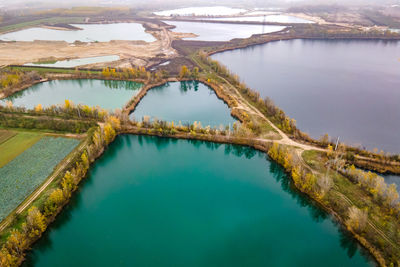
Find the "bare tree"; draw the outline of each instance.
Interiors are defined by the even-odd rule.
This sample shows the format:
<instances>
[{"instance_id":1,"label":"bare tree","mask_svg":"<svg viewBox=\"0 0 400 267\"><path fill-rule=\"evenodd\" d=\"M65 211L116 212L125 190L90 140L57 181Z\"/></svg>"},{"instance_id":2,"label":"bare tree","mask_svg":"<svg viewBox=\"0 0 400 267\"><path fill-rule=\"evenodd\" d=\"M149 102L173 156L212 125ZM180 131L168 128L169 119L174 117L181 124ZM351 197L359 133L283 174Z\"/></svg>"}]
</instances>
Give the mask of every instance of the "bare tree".
<instances>
[{"instance_id":1,"label":"bare tree","mask_svg":"<svg viewBox=\"0 0 400 267\"><path fill-rule=\"evenodd\" d=\"M358 209L357 207L353 206L349 208L348 219L346 222L349 227L358 232L362 232L365 228L367 224L368 220L368 212L365 210Z\"/></svg>"},{"instance_id":2,"label":"bare tree","mask_svg":"<svg viewBox=\"0 0 400 267\"><path fill-rule=\"evenodd\" d=\"M320 188L321 192L321 195L324 196L333 186L333 182L331 177L327 174L323 176L318 179L317 183Z\"/></svg>"}]
</instances>

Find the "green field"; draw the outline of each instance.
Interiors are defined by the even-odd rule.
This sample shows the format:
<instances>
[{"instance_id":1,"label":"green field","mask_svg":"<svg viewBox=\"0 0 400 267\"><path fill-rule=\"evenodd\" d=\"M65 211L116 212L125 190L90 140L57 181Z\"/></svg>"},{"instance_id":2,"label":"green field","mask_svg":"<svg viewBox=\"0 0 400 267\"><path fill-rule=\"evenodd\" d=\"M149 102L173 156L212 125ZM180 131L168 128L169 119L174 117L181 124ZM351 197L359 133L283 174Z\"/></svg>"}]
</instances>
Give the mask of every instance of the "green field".
<instances>
[{"instance_id":1,"label":"green field","mask_svg":"<svg viewBox=\"0 0 400 267\"><path fill-rule=\"evenodd\" d=\"M19 133L9 140L0 147L0 155L3 156L3 152L9 151L4 149L3 145L16 138L16 141L10 143L9 149L17 148L21 150L26 149L7 164L0 169L0 221L6 217L38 187L44 182L58 164L79 144L79 140L68 138L44 136L44 134L26 133ZM27 150L26 145L30 142L35 142Z\"/></svg>"},{"instance_id":2,"label":"green field","mask_svg":"<svg viewBox=\"0 0 400 267\"><path fill-rule=\"evenodd\" d=\"M44 136L42 133L30 132L17 132L4 130L0 130L0 168L1 168L10 162L19 155L37 142Z\"/></svg>"},{"instance_id":3,"label":"green field","mask_svg":"<svg viewBox=\"0 0 400 267\"><path fill-rule=\"evenodd\" d=\"M9 139L16 135L16 133L11 131L4 130L0 130L0 145L5 142Z\"/></svg>"},{"instance_id":4,"label":"green field","mask_svg":"<svg viewBox=\"0 0 400 267\"><path fill-rule=\"evenodd\" d=\"M13 67L8 67L6 68L10 70L29 71L36 71L40 73L58 73L75 74L77 71L74 69L60 68L42 67L28 66L18 66ZM81 70L80 68L79 73L84 73L101 74L101 71L97 71Z\"/></svg>"}]
</instances>

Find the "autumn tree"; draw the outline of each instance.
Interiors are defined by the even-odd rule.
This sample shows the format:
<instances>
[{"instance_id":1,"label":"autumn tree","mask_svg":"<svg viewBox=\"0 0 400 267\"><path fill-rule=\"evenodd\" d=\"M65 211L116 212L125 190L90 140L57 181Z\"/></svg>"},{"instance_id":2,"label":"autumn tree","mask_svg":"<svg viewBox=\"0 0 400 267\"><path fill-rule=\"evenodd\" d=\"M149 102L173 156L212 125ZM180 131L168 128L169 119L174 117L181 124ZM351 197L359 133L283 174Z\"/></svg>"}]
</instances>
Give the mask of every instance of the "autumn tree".
<instances>
[{"instance_id":1,"label":"autumn tree","mask_svg":"<svg viewBox=\"0 0 400 267\"><path fill-rule=\"evenodd\" d=\"M279 154L279 147L278 143L274 142L271 148L269 149L268 154L272 159L277 159Z\"/></svg>"},{"instance_id":2,"label":"autumn tree","mask_svg":"<svg viewBox=\"0 0 400 267\"><path fill-rule=\"evenodd\" d=\"M3 267L8 267L17 266L18 264L18 256L17 256L11 252L10 252L4 245L0 251L0 266Z\"/></svg>"},{"instance_id":3,"label":"autumn tree","mask_svg":"<svg viewBox=\"0 0 400 267\"><path fill-rule=\"evenodd\" d=\"M44 204L44 215L47 216L52 216L57 210L63 204L65 200L65 196L64 195L63 190L59 189L56 189L51 193L47 199Z\"/></svg>"},{"instance_id":4,"label":"autumn tree","mask_svg":"<svg viewBox=\"0 0 400 267\"><path fill-rule=\"evenodd\" d=\"M184 64L181 68L180 72L179 74L180 78L185 78L189 76L190 76L190 72L187 66L185 65Z\"/></svg>"},{"instance_id":5,"label":"autumn tree","mask_svg":"<svg viewBox=\"0 0 400 267\"><path fill-rule=\"evenodd\" d=\"M292 170L291 172L292 178L295 184L297 185L301 185L301 168L299 166L295 166Z\"/></svg>"},{"instance_id":6,"label":"autumn tree","mask_svg":"<svg viewBox=\"0 0 400 267\"><path fill-rule=\"evenodd\" d=\"M199 68L198 67L194 67L192 72L192 76L194 79L198 79L199 77Z\"/></svg>"},{"instance_id":7,"label":"autumn tree","mask_svg":"<svg viewBox=\"0 0 400 267\"><path fill-rule=\"evenodd\" d=\"M37 104L39 105L35 106L34 110L37 112L42 112L43 110L43 108L41 104Z\"/></svg>"},{"instance_id":8,"label":"autumn tree","mask_svg":"<svg viewBox=\"0 0 400 267\"><path fill-rule=\"evenodd\" d=\"M323 196L332 188L333 184L332 178L327 174L326 175L322 175L317 181L318 186L319 186L321 191L321 195Z\"/></svg>"},{"instance_id":9,"label":"autumn tree","mask_svg":"<svg viewBox=\"0 0 400 267\"><path fill-rule=\"evenodd\" d=\"M108 68L104 68L102 71L102 75L105 77L110 77L111 73L110 74L110 69Z\"/></svg>"},{"instance_id":10,"label":"autumn tree","mask_svg":"<svg viewBox=\"0 0 400 267\"><path fill-rule=\"evenodd\" d=\"M40 236L45 230L47 226L46 224L46 220L42 213L41 213L37 207L34 206L28 210L28 214L27 216L26 223L24 223L22 227L24 231L30 238L34 238Z\"/></svg>"},{"instance_id":11,"label":"autumn tree","mask_svg":"<svg viewBox=\"0 0 400 267\"><path fill-rule=\"evenodd\" d=\"M390 207L395 207L398 202L399 198L399 193L397 192L397 188L396 184L391 184L388 188L386 194L386 200L387 202Z\"/></svg>"},{"instance_id":12,"label":"autumn tree","mask_svg":"<svg viewBox=\"0 0 400 267\"><path fill-rule=\"evenodd\" d=\"M358 207L353 206L349 208L348 214L348 218L346 222L347 226L357 232L362 232L365 228L367 224L368 220L368 215L367 211L356 208Z\"/></svg>"},{"instance_id":13,"label":"autumn tree","mask_svg":"<svg viewBox=\"0 0 400 267\"><path fill-rule=\"evenodd\" d=\"M320 141L323 146L327 146L329 143L329 136L330 135L327 134L323 135L320 139Z\"/></svg>"},{"instance_id":14,"label":"autumn tree","mask_svg":"<svg viewBox=\"0 0 400 267\"><path fill-rule=\"evenodd\" d=\"M28 245L28 243L25 235L18 230L14 229L13 229L5 245L6 249L7 247L8 252L16 256L17 257L22 257L23 255L24 249L26 249Z\"/></svg>"},{"instance_id":15,"label":"autumn tree","mask_svg":"<svg viewBox=\"0 0 400 267\"><path fill-rule=\"evenodd\" d=\"M71 197L71 193L76 189L76 185L74 181L74 179L71 173L72 172L67 171L63 178L61 183L63 194L66 199Z\"/></svg>"},{"instance_id":16,"label":"autumn tree","mask_svg":"<svg viewBox=\"0 0 400 267\"><path fill-rule=\"evenodd\" d=\"M104 139L106 142L106 144L108 144L115 138L116 134L116 133L111 124L110 123L106 123L104 126Z\"/></svg>"},{"instance_id":17,"label":"autumn tree","mask_svg":"<svg viewBox=\"0 0 400 267\"><path fill-rule=\"evenodd\" d=\"M100 150L103 145L104 141L103 133L101 129L99 127L98 131L97 129L93 136L92 141L96 149L96 150Z\"/></svg>"},{"instance_id":18,"label":"autumn tree","mask_svg":"<svg viewBox=\"0 0 400 267\"><path fill-rule=\"evenodd\" d=\"M108 118L107 116L106 123L109 123L112 127L112 128L116 130L120 130L121 128L121 123L119 119L115 116L109 116Z\"/></svg>"},{"instance_id":19,"label":"autumn tree","mask_svg":"<svg viewBox=\"0 0 400 267\"><path fill-rule=\"evenodd\" d=\"M81 158L83 166L86 170L89 168L90 164L88 157L87 152L83 152L85 153L82 153Z\"/></svg>"},{"instance_id":20,"label":"autumn tree","mask_svg":"<svg viewBox=\"0 0 400 267\"><path fill-rule=\"evenodd\" d=\"M313 192L315 191L315 187L317 183L317 179L315 175L313 173L309 172L304 176L304 180L302 186L302 191Z\"/></svg>"},{"instance_id":21,"label":"autumn tree","mask_svg":"<svg viewBox=\"0 0 400 267\"><path fill-rule=\"evenodd\" d=\"M64 104L64 108L68 110L68 109L72 109L74 105L73 106L73 102L67 99L66 99Z\"/></svg>"}]
</instances>

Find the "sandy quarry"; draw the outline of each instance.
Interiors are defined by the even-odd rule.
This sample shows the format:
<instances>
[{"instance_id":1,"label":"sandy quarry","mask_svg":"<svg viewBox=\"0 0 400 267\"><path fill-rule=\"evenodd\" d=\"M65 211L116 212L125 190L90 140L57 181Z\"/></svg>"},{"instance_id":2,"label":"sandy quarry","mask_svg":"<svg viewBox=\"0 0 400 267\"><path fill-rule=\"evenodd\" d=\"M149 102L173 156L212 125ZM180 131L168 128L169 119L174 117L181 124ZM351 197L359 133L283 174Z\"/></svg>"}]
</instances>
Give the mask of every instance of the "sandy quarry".
<instances>
[{"instance_id":1,"label":"sandy quarry","mask_svg":"<svg viewBox=\"0 0 400 267\"><path fill-rule=\"evenodd\" d=\"M118 55L121 61L111 64L116 67L146 66L151 58L157 57L160 59L169 59L174 57L178 54L171 46L172 40L181 38L187 36L192 36L189 34L184 34L174 33L162 27L151 24L151 27L161 29L157 31L149 31L157 40L149 43L142 41L116 41L92 43L77 43L71 44L66 42L54 41L15 42L0 42L0 66L15 64L22 64L39 61L51 57L53 57L59 60L110 55ZM102 64L96 64L96 67L100 67Z\"/></svg>"}]
</instances>

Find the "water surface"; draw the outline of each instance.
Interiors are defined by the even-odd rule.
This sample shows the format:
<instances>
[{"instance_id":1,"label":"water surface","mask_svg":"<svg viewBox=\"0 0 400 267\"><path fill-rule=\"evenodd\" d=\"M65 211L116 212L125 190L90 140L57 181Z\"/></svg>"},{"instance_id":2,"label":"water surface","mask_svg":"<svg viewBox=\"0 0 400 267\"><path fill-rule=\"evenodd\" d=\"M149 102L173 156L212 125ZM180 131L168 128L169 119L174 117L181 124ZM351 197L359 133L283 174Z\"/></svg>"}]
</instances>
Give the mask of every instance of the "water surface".
<instances>
[{"instance_id":1,"label":"water surface","mask_svg":"<svg viewBox=\"0 0 400 267\"><path fill-rule=\"evenodd\" d=\"M58 80L46 82L34 85L7 98L0 100L0 104L4 105L6 101L11 101L14 106L21 106L31 109L40 104L44 107L48 107L52 105L64 104L66 98L76 104L83 104L91 106L99 106L104 109L113 110L117 108L121 109L132 97L138 93L141 87L140 83L125 81L89 80L91 79L80 79L78 80Z\"/></svg>"},{"instance_id":2,"label":"water surface","mask_svg":"<svg viewBox=\"0 0 400 267\"><path fill-rule=\"evenodd\" d=\"M370 149L377 148L396 153L400 153L400 59L400 43L387 41L303 40L291 40L274 42L248 48L216 54L213 58L228 66L228 68L239 75L242 80L252 88L260 92L262 97L269 97L291 117L295 119L301 130L309 133L312 137L317 138L326 133L334 137L338 136L348 144L359 145Z\"/></svg>"},{"instance_id":3,"label":"water surface","mask_svg":"<svg viewBox=\"0 0 400 267\"><path fill-rule=\"evenodd\" d=\"M390 185L391 184L396 184L397 188L397 191L400 192L400 175L385 175L377 174L379 175L383 177L384 177L386 184Z\"/></svg>"},{"instance_id":4,"label":"water surface","mask_svg":"<svg viewBox=\"0 0 400 267\"><path fill-rule=\"evenodd\" d=\"M313 206L310 202L293 191L287 177L277 165L269 161L261 154L251 149L240 147L152 137L120 136L94 165L86 181L70 203L29 254L27 265L44 266L249 266L369 266L368 260L362 256L357 244L337 227L325 213Z\"/></svg>"},{"instance_id":5,"label":"water surface","mask_svg":"<svg viewBox=\"0 0 400 267\"><path fill-rule=\"evenodd\" d=\"M33 66L52 67L63 67L68 68L91 64L106 62L110 62L119 60L120 57L116 55L111 55L107 56L89 57L84 58L70 59L57 61L53 63L28 63L23 65L29 66Z\"/></svg>"},{"instance_id":6,"label":"water surface","mask_svg":"<svg viewBox=\"0 0 400 267\"><path fill-rule=\"evenodd\" d=\"M263 25L249 25L239 24L217 23L194 22L174 21L163 21L167 24L177 26L173 30L174 32L187 33L193 33L199 36L195 37L183 38L187 40L210 41L227 41L231 40L235 38L246 38L250 37L254 34L259 34L275 32L283 30L285 27L281 26Z\"/></svg>"},{"instance_id":7,"label":"water surface","mask_svg":"<svg viewBox=\"0 0 400 267\"><path fill-rule=\"evenodd\" d=\"M142 40L147 42L151 42L156 40L151 34L147 33L142 25L137 23L116 23L112 24L70 24L83 30L60 30L36 27L8 33L0 35L0 40L9 41L32 41L36 40L59 41L65 41L69 43L72 43L76 41L87 42L108 42L112 40Z\"/></svg>"},{"instance_id":8,"label":"water surface","mask_svg":"<svg viewBox=\"0 0 400 267\"><path fill-rule=\"evenodd\" d=\"M278 15L255 16L232 17L216 18L213 18L209 20L225 21L229 21L250 22L266 22L287 23L315 23L312 21L292 16L278 14Z\"/></svg>"},{"instance_id":9,"label":"water surface","mask_svg":"<svg viewBox=\"0 0 400 267\"><path fill-rule=\"evenodd\" d=\"M143 116L148 116L166 121L173 121L178 124L180 120L183 125L187 123L191 124L195 121L201 122L203 126L211 125L212 127L222 125L233 125L235 119L231 117L228 105L218 98L213 90L205 84L197 82L174 82L151 89L147 94L140 102L130 117L138 121L142 120Z\"/></svg>"},{"instance_id":10,"label":"water surface","mask_svg":"<svg viewBox=\"0 0 400 267\"><path fill-rule=\"evenodd\" d=\"M220 6L209 6L205 7L194 7L182 8L170 10L155 12L153 13L159 16L194 16L192 15L199 16L214 16L233 15L245 12L246 11L245 9L235 8Z\"/></svg>"}]
</instances>

